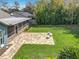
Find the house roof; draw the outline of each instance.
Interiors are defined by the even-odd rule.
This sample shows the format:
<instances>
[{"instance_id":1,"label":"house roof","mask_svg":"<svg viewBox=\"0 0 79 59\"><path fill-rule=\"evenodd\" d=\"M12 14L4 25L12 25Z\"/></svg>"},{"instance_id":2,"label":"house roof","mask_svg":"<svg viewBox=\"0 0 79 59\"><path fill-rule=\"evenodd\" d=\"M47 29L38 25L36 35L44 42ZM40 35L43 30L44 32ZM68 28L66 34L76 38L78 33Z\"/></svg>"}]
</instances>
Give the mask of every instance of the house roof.
<instances>
[{"instance_id":1,"label":"house roof","mask_svg":"<svg viewBox=\"0 0 79 59\"><path fill-rule=\"evenodd\" d=\"M11 16L8 14L8 13L1 10L0 11L0 18L6 18Z\"/></svg>"},{"instance_id":2,"label":"house roof","mask_svg":"<svg viewBox=\"0 0 79 59\"><path fill-rule=\"evenodd\" d=\"M16 17L27 17L25 18L29 17L32 17L34 15L27 12L13 12L13 16Z\"/></svg>"},{"instance_id":3,"label":"house roof","mask_svg":"<svg viewBox=\"0 0 79 59\"><path fill-rule=\"evenodd\" d=\"M9 25L14 25L25 21L28 20L32 19L30 18L26 18L22 17L24 18L20 17L15 18L17 17L10 17L8 18L4 18L0 19L0 22L6 25L11 26Z\"/></svg>"}]
</instances>

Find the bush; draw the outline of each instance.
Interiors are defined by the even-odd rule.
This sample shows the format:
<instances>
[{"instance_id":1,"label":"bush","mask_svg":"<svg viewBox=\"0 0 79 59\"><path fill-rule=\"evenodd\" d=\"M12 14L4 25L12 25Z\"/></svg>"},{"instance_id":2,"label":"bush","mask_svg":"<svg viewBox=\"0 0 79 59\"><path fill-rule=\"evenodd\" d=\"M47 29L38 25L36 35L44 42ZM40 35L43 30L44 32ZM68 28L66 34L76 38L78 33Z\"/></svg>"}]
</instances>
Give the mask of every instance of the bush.
<instances>
[{"instance_id":1,"label":"bush","mask_svg":"<svg viewBox=\"0 0 79 59\"><path fill-rule=\"evenodd\" d=\"M68 48L65 48L61 51L60 52L58 56L58 59L79 59L79 48L70 47L66 47Z\"/></svg>"}]
</instances>

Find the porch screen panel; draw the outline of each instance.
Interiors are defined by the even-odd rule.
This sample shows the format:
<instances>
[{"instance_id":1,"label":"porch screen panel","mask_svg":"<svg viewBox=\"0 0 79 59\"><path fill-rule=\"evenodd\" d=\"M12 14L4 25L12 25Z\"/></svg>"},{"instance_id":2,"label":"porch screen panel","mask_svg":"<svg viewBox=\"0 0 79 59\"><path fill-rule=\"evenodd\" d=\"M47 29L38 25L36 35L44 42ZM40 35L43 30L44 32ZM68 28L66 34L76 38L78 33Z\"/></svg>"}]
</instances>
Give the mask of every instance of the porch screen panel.
<instances>
[{"instance_id":1,"label":"porch screen panel","mask_svg":"<svg viewBox=\"0 0 79 59\"><path fill-rule=\"evenodd\" d=\"M8 37L12 36L14 33L14 26L9 26L8 29Z\"/></svg>"},{"instance_id":2,"label":"porch screen panel","mask_svg":"<svg viewBox=\"0 0 79 59\"><path fill-rule=\"evenodd\" d=\"M24 21L23 24L24 27L26 25L26 21Z\"/></svg>"},{"instance_id":3,"label":"porch screen panel","mask_svg":"<svg viewBox=\"0 0 79 59\"><path fill-rule=\"evenodd\" d=\"M20 23L16 26L18 26L18 31L22 29L22 23Z\"/></svg>"}]
</instances>

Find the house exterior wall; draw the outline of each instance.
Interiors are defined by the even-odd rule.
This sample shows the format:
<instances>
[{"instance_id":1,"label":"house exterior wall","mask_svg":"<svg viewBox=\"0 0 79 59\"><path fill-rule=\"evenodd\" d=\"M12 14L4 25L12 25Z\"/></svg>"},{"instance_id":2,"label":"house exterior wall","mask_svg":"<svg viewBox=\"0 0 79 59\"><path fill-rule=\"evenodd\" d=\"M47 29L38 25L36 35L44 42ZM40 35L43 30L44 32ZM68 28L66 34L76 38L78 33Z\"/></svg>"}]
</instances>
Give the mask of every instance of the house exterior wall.
<instances>
[{"instance_id":1,"label":"house exterior wall","mask_svg":"<svg viewBox=\"0 0 79 59\"><path fill-rule=\"evenodd\" d=\"M6 45L8 42L7 30L7 26L3 24L0 23L0 29L3 35L3 40L4 42L2 43Z\"/></svg>"}]
</instances>

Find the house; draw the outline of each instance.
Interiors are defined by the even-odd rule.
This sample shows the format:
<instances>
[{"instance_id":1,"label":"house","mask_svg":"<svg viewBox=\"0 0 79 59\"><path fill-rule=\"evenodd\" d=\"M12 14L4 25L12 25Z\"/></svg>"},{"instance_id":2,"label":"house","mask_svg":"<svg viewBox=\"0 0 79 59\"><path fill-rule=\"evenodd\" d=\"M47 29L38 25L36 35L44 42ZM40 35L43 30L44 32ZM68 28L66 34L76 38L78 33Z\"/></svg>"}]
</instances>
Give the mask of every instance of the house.
<instances>
[{"instance_id":1,"label":"house","mask_svg":"<svg viewBox=\"0 0 79 59\"><path fill-rule=\"evenodd\" d=\"M15 11L17 12L12 12L14 17L27 17L25 18L29 17L33 17L33 14L31 14L27 12L19 12Z\"/></svg>"},{"instance_id":2,"label":"house","mask_svg":"<svg viewBox=\"0 0 79 59\"><path fill-rule=\"evenodd\" d=\"M0 21L0 47L5 47L8 43L12 37L17 36L15 35L21 32L27 27L28 29L29 24L29 20L31 20L31 18L27 17L28 18L22 17L15 17L11 16L5 12L0 10L1 13L0 18L1 16Z\"/></svg>"}]
</instances>

